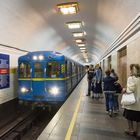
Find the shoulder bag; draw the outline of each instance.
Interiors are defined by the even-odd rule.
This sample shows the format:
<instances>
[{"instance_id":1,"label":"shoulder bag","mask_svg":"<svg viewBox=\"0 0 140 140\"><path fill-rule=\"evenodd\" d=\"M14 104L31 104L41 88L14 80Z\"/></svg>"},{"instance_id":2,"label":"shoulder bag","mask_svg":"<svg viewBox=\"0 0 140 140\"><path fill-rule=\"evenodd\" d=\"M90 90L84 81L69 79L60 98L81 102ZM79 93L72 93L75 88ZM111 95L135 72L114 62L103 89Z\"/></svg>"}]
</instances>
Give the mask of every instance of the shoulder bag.
<instances>
[{"instance_id":1,"label":"shoulder bag","mask_svg":"<svg viewBox=\"0 0 140 140\"><path fill-rule=\"evenodd\" d=\"M131 105L135 103L136 101L134 94L135 93L128 93L130 94L125 93L122 95L121 104L124 105Z\"/></svg>"}]
</instances>

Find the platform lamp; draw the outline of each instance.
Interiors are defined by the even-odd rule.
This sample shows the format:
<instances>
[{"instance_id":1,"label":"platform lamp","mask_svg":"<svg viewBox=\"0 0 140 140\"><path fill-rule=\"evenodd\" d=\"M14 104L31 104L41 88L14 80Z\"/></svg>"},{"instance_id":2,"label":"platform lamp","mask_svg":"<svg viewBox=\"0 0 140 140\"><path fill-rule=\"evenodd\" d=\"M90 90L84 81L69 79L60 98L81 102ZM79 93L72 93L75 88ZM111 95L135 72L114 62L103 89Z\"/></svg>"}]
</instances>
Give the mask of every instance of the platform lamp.
<instances>
[{"instance_id":1,"label":"platform lamp","mask_svg":"<svg viewBox=\"0 0 140 140\"><path fill-rule=\"evenodd\" d=\"M62 3L57 5L57 8L60 13L64 15L71 14L76 14L80 9L79 10L79 6L78 2L70 2L66 3Z\"/></svg>"}]
</instances>

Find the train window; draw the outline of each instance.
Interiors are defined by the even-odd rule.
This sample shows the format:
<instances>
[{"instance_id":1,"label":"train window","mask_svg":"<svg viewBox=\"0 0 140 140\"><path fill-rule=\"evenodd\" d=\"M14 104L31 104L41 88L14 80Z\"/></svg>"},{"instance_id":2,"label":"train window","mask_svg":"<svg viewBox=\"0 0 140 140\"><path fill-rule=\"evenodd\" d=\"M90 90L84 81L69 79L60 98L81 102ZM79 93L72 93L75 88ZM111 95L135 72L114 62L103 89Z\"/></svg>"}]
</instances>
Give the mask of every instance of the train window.
<instances>
[{"instance_id":1,"label":"train window","mask_svg":"<svg viewBox=\"0 0 140 140\"><path fill-rule=\"evenodd\" d=\"M22 78L30 78L31 76L30 68L30 64L27 62L22 62L19 67L19 77Z\"/></svg>"},{"instance_id":2,"label":"train window","mask_svg":"<svg viewBox=\"0 0 140 140\"><path fill-rule=\"evenodd\" d=\"M42 64L40 63L35 63L34 66L34 76L35 78L39 78L43 77L43 71Z\"/></svg>"},{"instance_id":3,"label":"train window","mask_svg":"<svg viewBox=\"0 0 140 140\"><path fill-rule=\"evenodd\" d=\"M47 65L46 69L46 73L47 77L55 78L60 77L60 63L58 62L48 62Z\"/></svg>"}]
</instances>

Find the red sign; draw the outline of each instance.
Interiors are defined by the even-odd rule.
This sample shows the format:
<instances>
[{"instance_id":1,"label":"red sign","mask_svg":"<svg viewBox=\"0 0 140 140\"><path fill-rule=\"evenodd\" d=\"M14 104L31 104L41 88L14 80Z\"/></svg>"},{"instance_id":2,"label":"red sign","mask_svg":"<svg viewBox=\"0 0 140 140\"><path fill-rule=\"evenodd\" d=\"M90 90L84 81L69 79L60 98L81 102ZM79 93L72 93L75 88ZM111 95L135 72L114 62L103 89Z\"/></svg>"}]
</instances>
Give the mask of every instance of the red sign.
<instances>
[{"instance_id":1,"label":"red sign","mask_svg":"<svg viewBox=\"0 0 140 140\"><path fill-rule=\"evenodd\" d=\"M9 69L7 68L0 68L0 74L9 74Z\"/></svg>"}]
</instances>

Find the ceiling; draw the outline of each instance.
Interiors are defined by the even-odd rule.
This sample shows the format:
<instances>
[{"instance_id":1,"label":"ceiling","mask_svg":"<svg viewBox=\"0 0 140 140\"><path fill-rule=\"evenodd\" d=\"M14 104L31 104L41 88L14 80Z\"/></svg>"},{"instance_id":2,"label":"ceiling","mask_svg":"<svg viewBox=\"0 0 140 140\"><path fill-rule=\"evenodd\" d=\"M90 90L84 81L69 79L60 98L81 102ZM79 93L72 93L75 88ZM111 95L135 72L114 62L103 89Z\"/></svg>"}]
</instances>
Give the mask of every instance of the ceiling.
<instances>
[{"instance_id":1,"label":"ceiling","mask_svg":"<svg viewBox=\"0 0 140 140\"><path fill-rule=\"evenodd\" d=\"M56 11L56 4L75 1L73 0L13 0L4 0L0 2L0 44L8 45L16 48L29 51L48 50L54 50L60 52L74 60L79 62L85 64L85 60L78 46L76 46L74 39L72 35L73 30L69 30L64 23L71 21L79 20L84 22L84 26L81 30L85 31L87 34L85 37L86 41L86 45L89 61L89 62L94 64L99 61L100 57L104 54L106 50L115 40L121 33L140 12L140 0L80 0L76 0L79 4L80 10L77 14L69 15L62 15Z\"/></svg>"}]
</instances>

